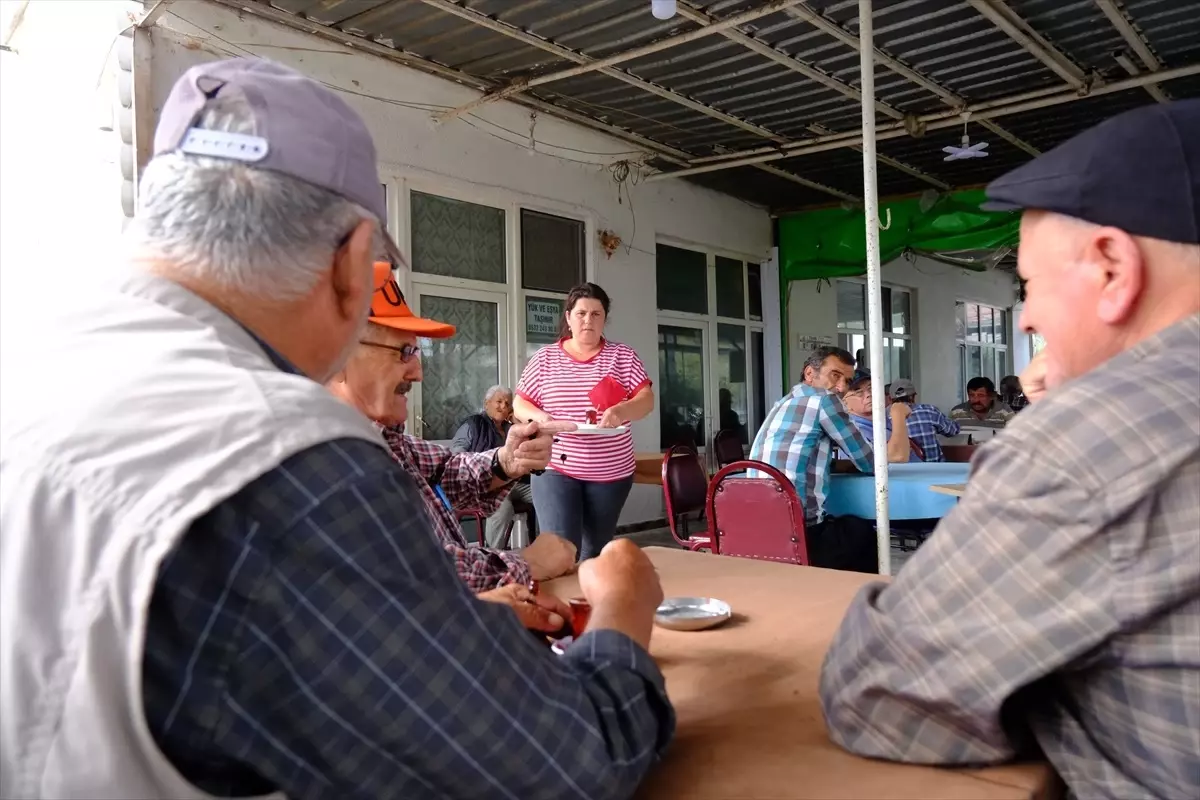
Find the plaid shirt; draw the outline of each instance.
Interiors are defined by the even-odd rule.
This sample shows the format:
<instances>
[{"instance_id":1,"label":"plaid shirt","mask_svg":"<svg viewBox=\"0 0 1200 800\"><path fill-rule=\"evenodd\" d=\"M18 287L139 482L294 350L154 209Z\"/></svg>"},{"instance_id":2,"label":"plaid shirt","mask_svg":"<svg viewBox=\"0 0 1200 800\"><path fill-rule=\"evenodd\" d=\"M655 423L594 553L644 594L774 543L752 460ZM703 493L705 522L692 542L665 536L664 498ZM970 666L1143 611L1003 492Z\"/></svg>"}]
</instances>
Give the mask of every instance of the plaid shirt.
<instances>
[{"instance_id":1,"label":"plaid shirt","mask_svg":"<svg viewBox=\"0 0 1200 800\"><path fill-rule=\"evenodd\" d=\"M459 579L431 531L424 493L380 448L358 439L325 442L293 456L196 521L161 567L149 607L142 676L146 722L158 746L183 776L209 794L230 798L280 791L293 800L340 798L612 798L629 796L673 734L674 720L661 674L650 656L629 638L610 629L588 632L560 658L522 628L510 608L476 600Z\"/></svg>"},{"instance_id":2,"label":"plaid shirt","mask_svg":"<svg viewBox=\"0 0 1200 800\"><path fill-rule=\"evenodd\" d=\"M770 464L783 472L792 480L803 503L806 523L812 525L822 521L834 447L838 448L863 472L872 472L874 467L871 445L854 424L840 397L801 382L773 406L757 435L751 449L750 458ZM748 477L762 477L760 473L749 471Z\"/></svg>"},{"instance_id":3,"label":"plaid shirt","mask_svg":"<svg viewBox=\"0 0 1200 800\"><path fill-rule=\"evenodd\" d=\"M959 435L960 427L958 423L949 419L938 407L928 404L913 404L907 422L908 437L922 448L925 462L943 462L945 458L937 434L949 437Z\"/></svg>"},{"instance_id":4,"label":"plaid shirt","mask_svg":"<svg viewBox=\"0 0 1200 800\"><path fill-rule=\"evenodd\" d=\"M530 571L526 560L517 552L491 549L467 543L456 515L438 497L433 488L439 484L452 508L459 511L476 511L485 518L495 512L509 492L509 485L490 493L492 477L490 469L494 450L478 453L453 453L445 447L411 436L395 428L386 428L377 425L395 460L416 482L433 529L443 547L452 556L457 573L475 593L512 583L527 584L530 580Z\"/></svg>"},{"instance_id":5,"label":"plaid shirt","mask_svg":"<svg viewBox=\"0 0 1200 800\"><path fill-rule=\"evenodd\" d=\"M870 443L873 439L873 421L871 417L866 417L854 414L850 414L850 418L863 436ZM888 439L890 440L892 429L890 414L886 421L885 427ZM912 463L921 461L920 457L910 449L910 453L908 461Z\"/></svg>"},{"instance_id":6,"label":"plaid shirt","mask_svg":"<svg viewBox=\"0 0 1200 800\"><path fill-rule=\"evenodd\" d=\"M929 764L989 764L1013 758L1036 742L1078 798L1195 798L1200 781L1200 393L1200 315L1194 315L1060 388L1022 413L976 455L966 494L889 586L873 583L856 596L830 648L821 675L821 696L830 735L841 745L866 756Z\"/></svg>"}]
</instances>

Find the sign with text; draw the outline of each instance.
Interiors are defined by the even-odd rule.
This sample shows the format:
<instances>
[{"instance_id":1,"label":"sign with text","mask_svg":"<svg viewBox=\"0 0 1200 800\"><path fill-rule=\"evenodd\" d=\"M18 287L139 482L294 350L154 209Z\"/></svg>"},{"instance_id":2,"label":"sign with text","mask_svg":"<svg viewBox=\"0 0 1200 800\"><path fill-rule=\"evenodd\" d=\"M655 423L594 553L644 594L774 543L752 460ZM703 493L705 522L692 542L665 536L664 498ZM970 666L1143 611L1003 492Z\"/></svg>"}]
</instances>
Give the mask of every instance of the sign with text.
<instances>
[{"instance_id":1,"label":"sign with text","mask_svg":"<svg viewBox=\"0 0 1200 800\"><path fill-rule=\"evenodd\" d=\"M532 342L551 343L557 341L558 334L563 313L563 301L545 298L526 297L526 333L527 341Z\"/></svg>"}]
</instances>

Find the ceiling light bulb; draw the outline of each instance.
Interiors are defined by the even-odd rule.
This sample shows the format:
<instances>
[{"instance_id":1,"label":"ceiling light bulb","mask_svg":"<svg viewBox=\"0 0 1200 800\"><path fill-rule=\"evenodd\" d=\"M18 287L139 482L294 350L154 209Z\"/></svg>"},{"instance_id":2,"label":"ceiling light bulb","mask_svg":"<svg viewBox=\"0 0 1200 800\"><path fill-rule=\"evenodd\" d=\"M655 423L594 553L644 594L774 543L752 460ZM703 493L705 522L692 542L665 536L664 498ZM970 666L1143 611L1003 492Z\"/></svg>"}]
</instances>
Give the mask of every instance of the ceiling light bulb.
<instances>
[{"instance_id":1,"label":"ceiling light bulb","mask_svg":"<svg viewBox=\"0 0 1200 800\"><path fill-rule=\"evenodd\" d=\"M676 13L676 0L651 0L651 6L652 14L656 19L665 20L672 18Z\"/></svg>"}]
</instances>

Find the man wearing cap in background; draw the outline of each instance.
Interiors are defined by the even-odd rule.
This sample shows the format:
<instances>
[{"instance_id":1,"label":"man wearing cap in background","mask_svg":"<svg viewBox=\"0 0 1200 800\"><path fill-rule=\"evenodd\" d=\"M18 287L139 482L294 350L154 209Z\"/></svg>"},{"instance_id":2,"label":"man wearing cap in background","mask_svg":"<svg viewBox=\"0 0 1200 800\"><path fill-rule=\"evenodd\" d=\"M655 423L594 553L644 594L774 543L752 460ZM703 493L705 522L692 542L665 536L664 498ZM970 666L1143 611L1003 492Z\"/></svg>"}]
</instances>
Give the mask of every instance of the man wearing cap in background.
<instances>
[{"instance_id":1,"label":"man wearing cap in background","mask_svg":"<svg viewBox=\"0 0 1200 800\"><path fill-rule=\"evenodd\" d=\"M904 403L909 405L911 411L906 421L909 438L917 443L923 454L923 462L944 462L945 458L938 436L953 437L960 433L959 424L949 419L936 405L917 403L917 391L915 385L911 380L902 378L894 381L890 386L890 399L895 403Z\"/></svg>"},{"instance_id":2,"label":"man wearing cap in background","mask_svg":"<svg viewBox=\"0 0 1200 800\"><path fill-rule=\"evenodd\" d=\"M554 632L563 625L545 617L538 606L524 601L529 580L546 580L566 573L575 566L575 545L548 532L519 553L467 544L455 515L439 498L433 488L440 485L451 507L459 511L476 510L485 516L496 511L515 481L530 471L516 456L524 434L523 425L510 429L505 446L479 453L454 453L446 447L403 433L407 415L407 394L423 376L417 337L436 339L453 337L456 329L451 325L413 315L388 263L376 264L376 290L373 294L368 324L344 367L326 384L333 393L374 421L396 460L419 487L430 522L441 543L453 559L459 575L475 593L507 587L499 596L514 598L514 608L528 626Z\"/></svg>"},{"instance_id":3,"label":"man wearing cap in background","mask_svg":"<svg viewBox=\"0 0 1200 800\"><path fill-rule=\"evenodd\" d=\"M394 797L628 797L670 739L675 724L661 674L646 649L662 592L654 567L636 545L618 540L579 568L580 587L593 608L588 631L558 658L502 605L476 600L459 578L431 530L420 487L396 465L374 425L323 387L359 344L373 290L373 261L400 257L379 227L385 213L373 142L359 115L322 84L264 60L242 59L195 66L178 81L163 105L152 160L142 176L129 273L108 286L67 285L36 340L6 355L5 369L39 379L0 382L0 797L107 797L192 799L273 794L287 798ZM529 424L503 463L508 475L545 466L556 426Z\"/></svg>"},{"instance_id":4,"label":"man wearing cap in background","mask_svg":"<svg viewBox=\"0 0 1200 800\"><path fill-rule=\"evenodd\" d=\"M1049 392L976 454L965 495L889 586L868 585L853 602L827 655L820 686L828 728L834 740L860 755L926 764L975 765L1005 761L1040 748L1078 798L1196 798L1200 776L1200 100L1141 107L1103 122L990 184L986 193L999 207L1023 209L1018 268L1027 292L1021 327L1045 336Z\"/></svg>"}]
</instances>

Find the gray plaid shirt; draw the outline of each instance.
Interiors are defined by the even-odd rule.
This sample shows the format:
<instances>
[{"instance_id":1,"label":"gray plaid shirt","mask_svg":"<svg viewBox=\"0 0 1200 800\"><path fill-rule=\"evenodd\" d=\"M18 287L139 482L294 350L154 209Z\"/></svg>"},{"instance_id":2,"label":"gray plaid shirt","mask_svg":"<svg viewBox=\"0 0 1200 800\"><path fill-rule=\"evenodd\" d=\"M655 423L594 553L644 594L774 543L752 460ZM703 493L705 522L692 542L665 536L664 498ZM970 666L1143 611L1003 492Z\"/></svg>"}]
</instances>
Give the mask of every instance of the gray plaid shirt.
<instances>
[{"instance_id":1,"label":"gray plaid shirt","mask_svg":"<svg viewBox=\"0 0 1200 800\"><path fill-rule=\"evenodd\" d=\"M821 696L831 737L850 751L879 758L930 764L987 764L1012 759L1038 744L1078 798L1200 798L1200 315L1194 315L1076 380L1018 416L976 457L966 494L890 586L872 584L854 600L829 650L821 678Z\"/></svg>"}]
</instances>

